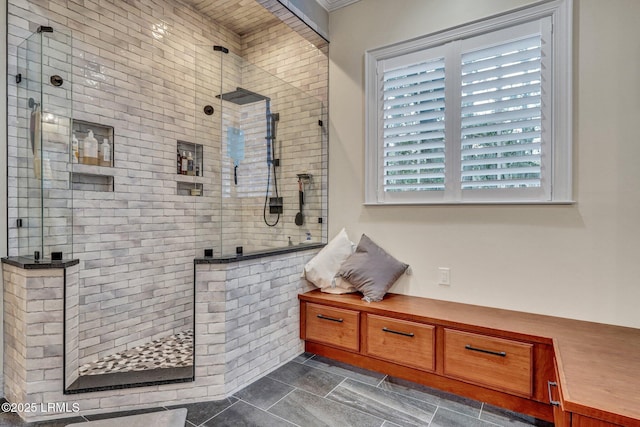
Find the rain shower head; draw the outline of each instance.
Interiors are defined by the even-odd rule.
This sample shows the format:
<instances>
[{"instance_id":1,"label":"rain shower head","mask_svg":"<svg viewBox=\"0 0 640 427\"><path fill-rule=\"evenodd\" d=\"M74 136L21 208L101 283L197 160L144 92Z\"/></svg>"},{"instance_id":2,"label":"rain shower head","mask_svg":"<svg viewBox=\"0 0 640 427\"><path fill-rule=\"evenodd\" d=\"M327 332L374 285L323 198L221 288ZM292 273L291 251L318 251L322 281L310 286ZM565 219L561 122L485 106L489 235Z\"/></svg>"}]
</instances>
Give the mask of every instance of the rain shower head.
<instances>
[{"instance_id":1,"label":"rain shower head","mask_svg":"<svg viewBox=\"0 0 640 427\"><path fill-rule=\"evenodd\" d=\"M243 105L265 100L270 100L270 98L240 87L237 87L235 91L230 92L220 95L216 95L216 98L220 98L224 100L232 102L238 105Z\"/></svg>"},{"instance_id":2,"label":"rain shower head","mask_svg":"<svg viewBox=\"0 0 640 427\"><path fill-rule=\"evenodd\" d=\"M237 86L235 91L230 92L219 95L216 95L216 98L232 102L238 105L245 105L261 101L266 101L266 110L267 130L266 134L267 162L270 166L273 162L272 155L272 144L276 136L276 122L279 121L279 113L272 113L270 107L271 99L268 97Z\"/></svg>"}]
</instances>

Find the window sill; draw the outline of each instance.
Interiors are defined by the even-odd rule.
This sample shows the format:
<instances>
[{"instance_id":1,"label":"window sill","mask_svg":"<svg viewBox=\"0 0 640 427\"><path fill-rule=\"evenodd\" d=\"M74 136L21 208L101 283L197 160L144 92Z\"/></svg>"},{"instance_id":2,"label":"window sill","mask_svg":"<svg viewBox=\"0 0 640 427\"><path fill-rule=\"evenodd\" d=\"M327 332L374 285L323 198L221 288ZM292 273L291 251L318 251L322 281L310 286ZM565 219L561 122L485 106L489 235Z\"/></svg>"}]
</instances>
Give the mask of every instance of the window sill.
<instances>
[{"instance_id":1,"label":"window sill","mask_svg":"<svg viewBox=\"0 0 640 427\"><path fill-rule=\"evenodd\" d=\"M450 202L443 202L439 201L429 202L397 202L375 203L366 202L362 205L367 206L492 206L515 205L517 206L522 205L559 205L563 206L576 204L578 202L574 200L561 200L559 201L472 201Z\"/></svg>"}]
</instances>

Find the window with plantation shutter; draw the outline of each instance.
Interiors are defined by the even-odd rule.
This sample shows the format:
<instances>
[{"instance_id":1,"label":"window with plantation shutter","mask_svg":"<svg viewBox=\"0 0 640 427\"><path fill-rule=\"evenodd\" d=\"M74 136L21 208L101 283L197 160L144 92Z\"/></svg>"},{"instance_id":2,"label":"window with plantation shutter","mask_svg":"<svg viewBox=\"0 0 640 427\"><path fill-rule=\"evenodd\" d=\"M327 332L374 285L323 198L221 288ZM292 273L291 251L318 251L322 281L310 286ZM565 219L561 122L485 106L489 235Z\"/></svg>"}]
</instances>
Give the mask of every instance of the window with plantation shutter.
<instances>
[{"instance_id":1,"label":"window with plantation shutter","mask_svg":"<svg viewBox=\"0 0 640 427\"><path fill-rule=\"evenodd\" d=\"M366 204L408 203L571 203L571 149L570 58L571 34L570 1L558 0L446 32L367 52L367 143Z\"/></svg>"},{"instance_id":2,"label":"window with plantation shutter","mask_svg":"<svg viewBox=\"0 0 640 427\"><path fill-rule=\"evenodd\" d=\"M541 86L541 37L537 34L526 38L462 54L461 95L461 189L506 188L541 187L541 119L542 115Z\"/></svg>"},{"instance_id":3,"label":"window with plantation shutter","mask_svg":"<svg viewBox=\"0 0 640 427\"><path fill-rule=\"evenodd\" d=\"M383 70L383 128L383 154L384 170L383 187L385 192L412 191L443 191L445 176L444 170L445 150L444 136L445 128L445 84L444 57L427 60L423 58L414 58L419 61L414 64L387 64L388 70Z\"/></svg>"}]
</instances>

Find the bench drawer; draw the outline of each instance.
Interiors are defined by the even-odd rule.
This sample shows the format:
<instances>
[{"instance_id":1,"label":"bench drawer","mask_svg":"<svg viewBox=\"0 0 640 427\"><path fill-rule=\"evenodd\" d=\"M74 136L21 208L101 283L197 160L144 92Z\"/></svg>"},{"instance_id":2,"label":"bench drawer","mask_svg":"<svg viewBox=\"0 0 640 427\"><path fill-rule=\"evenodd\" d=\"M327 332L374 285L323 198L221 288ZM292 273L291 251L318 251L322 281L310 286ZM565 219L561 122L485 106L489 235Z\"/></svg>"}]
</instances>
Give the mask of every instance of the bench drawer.
<instances>
[{"instance_id":1,"label":"bench drawer","mask_svg":"<svg viewBox=\"0 0 640 427\"><path fill-rule=\"evenodd\" d=\"M359 351L359 312L355 311L325 306L311 303L307 303L306 308L306 339L312 341L329 345L352 351Z\"/></svg>"},{"instance_id":2,"label":"bench drawer","mask_svg":"<svg viewBox=\"0 0 640 427\"><path fill-rule=\"evenodd\" d=\"M528 397L532 396L533 344L448 329L444 330L444 374L450 377L468 381L510 393Z\"/></svg>"},{"instance_id":3,"label":"bench drawer","mask_svg":"<svg viewBox=\"0 0 640 427\"><path fill-rule=\"evenodd\" d=\"M367 315L366 348L366 354L406 366L428 371L434 371L434 336L435 326L375 315Z\"/></svg>"}]
</instances>

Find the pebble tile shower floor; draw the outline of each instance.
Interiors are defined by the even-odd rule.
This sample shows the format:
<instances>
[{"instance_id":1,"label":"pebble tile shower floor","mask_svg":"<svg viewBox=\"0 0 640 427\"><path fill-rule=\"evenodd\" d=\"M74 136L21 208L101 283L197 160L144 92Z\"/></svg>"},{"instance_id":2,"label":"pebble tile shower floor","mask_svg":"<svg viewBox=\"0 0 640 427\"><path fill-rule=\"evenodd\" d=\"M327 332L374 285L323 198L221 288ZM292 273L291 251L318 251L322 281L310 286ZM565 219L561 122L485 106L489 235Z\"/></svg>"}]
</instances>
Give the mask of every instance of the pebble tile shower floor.
<instances>
[{"instance_id":1,"label":"pebble tile shower floor","mask_svg":"<svg viewBox=\"0 0 640 427\"><path fill-rule=\"evenodd\" d=\"M162 410L186 407L188 411L185 427L233 426L366 427L424 426L431 427L514 427L541 426L552 427L553 424L475 401L374 372L366 370L308 353L304 353L296 358L223 401L205 402L116 413L84 416L60 421L25 424L14 414L0 413L0 427L63 427L68 424Z\"/></svg>"},{"instance_id":2,"label":"pebble tile shower floor","mask_svg":"<svg viewBox=\"0 0 640 427\"><path fill-rule=\"evenodd\" d=\"M79 375L96 375L120 372L139 371L148 369L182 367L191 366L193 362L193 330L187 330L128 350L104 357L94 362L83 365L79 369Z\"/></svg>"}]
</instances>

